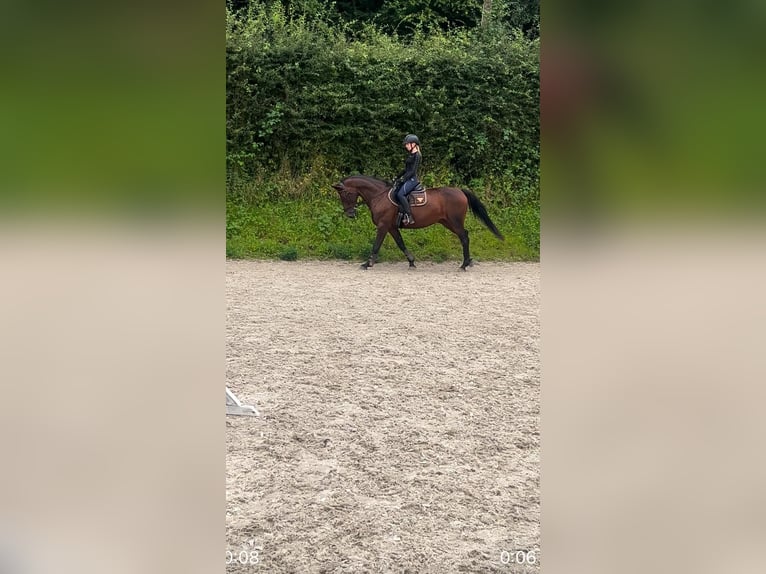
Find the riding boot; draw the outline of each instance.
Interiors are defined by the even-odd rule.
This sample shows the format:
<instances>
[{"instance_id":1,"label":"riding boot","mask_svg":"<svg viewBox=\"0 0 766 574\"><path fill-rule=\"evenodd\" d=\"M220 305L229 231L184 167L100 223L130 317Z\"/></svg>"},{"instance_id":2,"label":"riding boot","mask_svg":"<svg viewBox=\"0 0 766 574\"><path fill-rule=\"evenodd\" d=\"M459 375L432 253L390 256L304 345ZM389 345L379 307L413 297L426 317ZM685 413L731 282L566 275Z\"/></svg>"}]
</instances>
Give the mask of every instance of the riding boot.
<instances>
[{"instance_id":1,"label":"riding boot","mask_svg":"<svg viewBox=\"0 0 766 574\"><path fill-rule=\"evenodd\" d=\"M407 224L412 225L415 223L414 216L413 218L411 207L409 203L409 199L405 197L403 204L403 205L405 209L404 210L408 219Z\"/></svg>"},{"instance_id":2,"label":"riding boot","mask_svg":"<svg viewBox=\"0 0 766 574\"><path fill-rule=\"evenodd\" d=\"M405 225L409 224L413 221L409 204L409 200L405 197L399 201L400 210L404 215L403 221Z\"/></svg>"}]
</instances>

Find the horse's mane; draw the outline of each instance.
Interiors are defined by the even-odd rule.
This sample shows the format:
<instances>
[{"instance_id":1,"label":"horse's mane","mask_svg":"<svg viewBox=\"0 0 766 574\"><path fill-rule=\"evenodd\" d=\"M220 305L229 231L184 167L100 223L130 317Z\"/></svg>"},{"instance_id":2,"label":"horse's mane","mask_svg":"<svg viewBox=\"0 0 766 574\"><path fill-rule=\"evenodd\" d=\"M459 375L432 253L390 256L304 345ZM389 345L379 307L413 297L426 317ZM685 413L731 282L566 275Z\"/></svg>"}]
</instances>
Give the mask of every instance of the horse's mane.
<instances>
[{"instance_id":1,"label":"horse's mane","mask_svg":"<svg viewBox=\"0 0 766 574\"><path fill-rule=\"evenodd\" d=\"M344 182L349 179L354 178L358 178L366 180L373 183L384 184L382 185L391 186L391 181L381 179L376 177L364 175L358 174L360 175L356 175L348 176L341 181Z\"/></svg>"}]
</instances>

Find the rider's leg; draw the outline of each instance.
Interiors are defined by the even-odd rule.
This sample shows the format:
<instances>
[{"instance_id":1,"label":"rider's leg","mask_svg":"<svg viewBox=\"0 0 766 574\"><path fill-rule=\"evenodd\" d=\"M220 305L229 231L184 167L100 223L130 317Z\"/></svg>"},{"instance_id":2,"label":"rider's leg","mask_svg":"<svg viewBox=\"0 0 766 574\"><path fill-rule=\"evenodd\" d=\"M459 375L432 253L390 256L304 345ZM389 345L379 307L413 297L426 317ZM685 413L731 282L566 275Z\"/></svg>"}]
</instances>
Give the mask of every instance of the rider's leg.
<instances>
[{"instance_id":1,"label":"rider's leg","mask_svg":"<svg viewBox=\"0 0 766 574\"><path fill-rule=\"evenodd\" d=\"M402 184L397 193L397 199L402 207L408 218L410 224L414 224L415 222L407 195L418 184L413 180L407 180Z\"/></svg>"},{"instance_id":2,"label":"rider's leg","mask_svg":"<svg viewBox=\"0 0 766 574\"><path fill-rule=\"evenodd\" d=\"M397 201L400 207L400 211L405 214L405 223L408 223L411 216L411 211L407 197L400 190L396 195Z\"/></svg>"}]
</instances>

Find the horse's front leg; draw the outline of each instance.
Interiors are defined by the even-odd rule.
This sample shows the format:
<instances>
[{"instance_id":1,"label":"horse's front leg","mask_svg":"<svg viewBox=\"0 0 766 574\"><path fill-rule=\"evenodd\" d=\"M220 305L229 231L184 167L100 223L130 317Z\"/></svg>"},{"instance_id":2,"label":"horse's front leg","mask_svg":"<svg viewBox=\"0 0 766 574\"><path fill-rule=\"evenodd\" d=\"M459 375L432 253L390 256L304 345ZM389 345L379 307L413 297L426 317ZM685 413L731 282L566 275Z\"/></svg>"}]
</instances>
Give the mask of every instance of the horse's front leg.
<instances>
[{"instance_id":1,"label":"horse's front leg","mask_svg":"<svg viewBox=\"0 0 766 574\"><path fill-rule=\"evenodd\" d=\"M367 262L363 263L361 266L362 269L367 269L375 264L378 254L379 250L388 231L386 227L381 225L377 229L377 234L375 240L373 244L372 251Z\"/></svg>"},{"instance_id":2,"label":"horse's front leg","mask_svg":"<svg viewBox=\"0 0 766 574\"><path fill-rule=\"evenodd\" d=\"M408 260L410 268L415 268L414 258L408 250L405 245L403 239L399 230L395 227L388 231L393 238L400 250L404 253Z\"/></svg>"}]
</instances>

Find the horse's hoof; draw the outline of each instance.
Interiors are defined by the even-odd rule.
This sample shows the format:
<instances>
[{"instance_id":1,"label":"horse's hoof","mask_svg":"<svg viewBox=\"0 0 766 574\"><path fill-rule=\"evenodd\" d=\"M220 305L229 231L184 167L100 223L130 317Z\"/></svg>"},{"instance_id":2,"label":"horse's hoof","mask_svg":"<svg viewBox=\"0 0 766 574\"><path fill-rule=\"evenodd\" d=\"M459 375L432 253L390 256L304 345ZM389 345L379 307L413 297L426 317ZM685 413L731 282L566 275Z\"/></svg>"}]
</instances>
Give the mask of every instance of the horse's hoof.
<instances>
[{"instance_id":1,"label":"horse's hoof","mask_svg":"<svg viewBox=\"0 0 766 574\"><path fill-rule=\"evenodd\" d=\"M416 269L416 264L415 266L414 262L409 262L409 269Z\"/></svg>"},{"instance_id":2,"label":"horse's hoof","mask_svg":"<svg viewBox=\"0 0 766 574\"><path fill-rule=\"evenodd\" d=\"M360 269L365 270L367 270L369 268L369 264L367 263L365 263L360 265Z\"/></svg>"}]
</instances>

